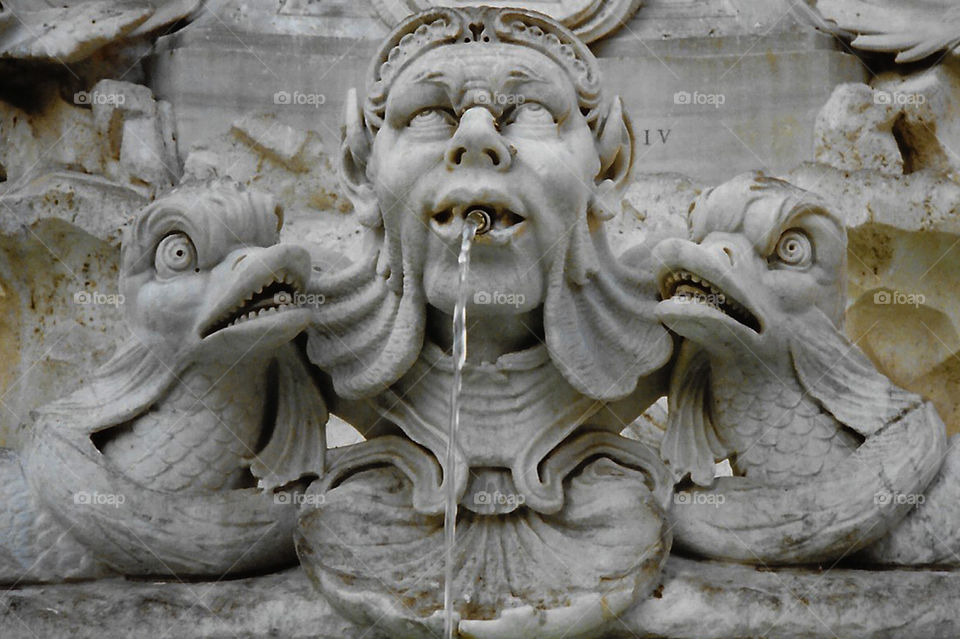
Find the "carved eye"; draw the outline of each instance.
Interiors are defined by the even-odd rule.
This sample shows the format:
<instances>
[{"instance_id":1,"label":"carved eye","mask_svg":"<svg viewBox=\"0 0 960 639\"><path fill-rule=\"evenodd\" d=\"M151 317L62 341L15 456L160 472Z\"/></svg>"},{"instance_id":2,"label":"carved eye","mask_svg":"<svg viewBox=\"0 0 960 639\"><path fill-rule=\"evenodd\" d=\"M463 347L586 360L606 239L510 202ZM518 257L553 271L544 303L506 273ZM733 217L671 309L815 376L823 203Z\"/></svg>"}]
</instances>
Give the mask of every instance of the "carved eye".
<instances>
[{"instance_id":1,"label":"carved eye","mask_svg":"<svg viewBox=\"0 0 960 639\"><path fill-rule=\"evenodd\" d=\"M450 113L443 109L439 108L427 108L419 111L408 121L408 126L414 128L424 128L450 125L454 124L453 117Z\"/></svg>"},{"instance_id":2,"label":"carved eye","mask_svg":"<svg viewBox=\"0 0 960 639\"><path fill-rule=\"evenodd\" d=\"M528 125L554 125L556 121L552 113L545 107L541 104L534 102L527 102L517 106L513 111L509 123L513 124Z\"/></svg>"},{"instance_id":3,"label":"carved eye","mask_svg":"<svg viewBox=\"0 0 960 639\"><path fill-rule=\"evenodd\" d=\"M191 269L195 269L197 264L197 257L196 250L192 241L185 233L175 232L162 239L157 248L155 255L155 269L160 277L168 277Z\"/></svg>"},{"instance_id":4,"label":"carved eye","mask_svg":"<svg viewBox=\"0 0 960 639\"><path fill-rule=\"evenodd\" d=\"M783 233L778 241L775 252L777 260L787 265L797 267L806 267L812 262L813 256L812 244L809 237L804 231L797 229L790 229Z\"/></svg>"}]
</instances>

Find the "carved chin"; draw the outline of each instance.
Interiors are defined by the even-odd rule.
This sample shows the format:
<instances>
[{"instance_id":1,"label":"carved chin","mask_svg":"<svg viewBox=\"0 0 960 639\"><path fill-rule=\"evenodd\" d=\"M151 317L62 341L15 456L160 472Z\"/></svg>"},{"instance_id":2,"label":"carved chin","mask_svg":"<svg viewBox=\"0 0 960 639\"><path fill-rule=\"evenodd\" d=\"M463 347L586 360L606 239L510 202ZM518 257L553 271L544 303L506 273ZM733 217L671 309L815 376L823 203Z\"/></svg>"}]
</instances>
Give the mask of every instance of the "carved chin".
<instances>
[{"instance_id":1,"label":"carved chin","mask_svg":"<svg viewBox=\"0 0 960 639\"><path fill-rule=\"evenodd\" d=\"M527 312L543 305L545 276L538 265L517 260L514 255L508 254L499 260L485 259L486 255L475 255L476 259L472 260L467 286L467 312L475 317L512 315ZM453 313L459 288L459 274L455 264L431 260L424 266L423 283L426 300L432 306L447 313Z\"/></svg>"}]
</instances>

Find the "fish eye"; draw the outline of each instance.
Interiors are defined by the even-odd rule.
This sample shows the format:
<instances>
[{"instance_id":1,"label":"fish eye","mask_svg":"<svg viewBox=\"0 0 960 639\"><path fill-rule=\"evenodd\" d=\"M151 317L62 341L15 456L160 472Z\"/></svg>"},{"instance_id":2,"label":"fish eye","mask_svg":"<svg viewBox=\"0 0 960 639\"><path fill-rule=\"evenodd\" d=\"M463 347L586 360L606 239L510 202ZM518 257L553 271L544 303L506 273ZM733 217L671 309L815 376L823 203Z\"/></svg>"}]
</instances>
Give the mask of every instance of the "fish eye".
<instances>
[{"instance_id":1,"label":"fish eye","mask_svg":"<svg viewBox=\"0 0 960 639\"><path fill-rule=\"evenodd\" d=\"M802 268L808 267L813 261L813 250L812 243L807 233L799 229L789 229L779 237L773 257L778 261L788 266Z\"/></svg>"},{"instance_id":2,"label":"fish eye","mask_svg":"<svg viewBox=\"0 0 960 639\"><path fill-rule=\"evenodd\" d=\"M197 270L197 254L195 246L189 236L182 232L174 232L163 238L158 245L155 254L155 269L160 277L170 277L191 269Z\"/></svg>"}]
</instances>

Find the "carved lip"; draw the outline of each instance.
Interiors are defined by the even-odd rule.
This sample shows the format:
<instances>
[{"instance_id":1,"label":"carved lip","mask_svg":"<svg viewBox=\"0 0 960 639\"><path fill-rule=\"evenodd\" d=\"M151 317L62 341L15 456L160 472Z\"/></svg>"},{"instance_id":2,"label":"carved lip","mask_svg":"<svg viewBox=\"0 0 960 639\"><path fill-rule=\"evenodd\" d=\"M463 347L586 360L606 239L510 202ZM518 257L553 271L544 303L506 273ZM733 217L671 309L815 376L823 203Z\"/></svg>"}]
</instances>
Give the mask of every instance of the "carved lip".
<instances>
[{"instance_id":1,"label":"carved lip","mask_svg":"<svg viewBox=\"0 0 960 639\"><path fill-rule=\"evenodd\" d=\"M202 339L229 327L299 308L297 300L304 286L302 277L283 268L268 272L263 278L250 282L245 298L236 299L235 303L217 316L201 333Z\"/></svg>"},{"instance_id":2,"label":"carved lip","mask_svg":"<svg viewBox=\"0 0 960 639\"><path fill-rule=\"evenodd\" d=\"M723 288L692 272L684 269L670 271L660 279L660 291L662 299L673 299L681 302L704 305L714 309L730 317L758 334L762 332L762 321L742 303L727 293Z\"/></svg>"},{"instance_id":3,"label":"carved lip","mask_svg":"<svg viewBox=\"0 0 960 639\"><path fill-rule=\"evenodd\" d=\"M481 209L487 213L491 220L491 227L487 233L478 237L477 241L495 244L504 244L521 229L526 219L522 203L502 191L485 189L477 191L455 190L443 196L429 214L431 229L445 240L455 241L461 236L466 215L471 209Z\"/></svg>"}]
</instances>

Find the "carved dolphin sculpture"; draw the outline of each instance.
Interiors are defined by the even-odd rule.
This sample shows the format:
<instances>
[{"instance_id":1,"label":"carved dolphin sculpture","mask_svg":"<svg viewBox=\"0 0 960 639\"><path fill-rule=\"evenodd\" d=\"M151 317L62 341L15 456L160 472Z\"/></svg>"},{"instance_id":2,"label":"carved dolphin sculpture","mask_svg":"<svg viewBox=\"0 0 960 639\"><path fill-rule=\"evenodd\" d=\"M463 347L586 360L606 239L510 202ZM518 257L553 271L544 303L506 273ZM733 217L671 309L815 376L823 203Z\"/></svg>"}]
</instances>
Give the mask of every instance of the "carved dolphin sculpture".
<instances>
[{"instance_id":1,"label":"carved dolphin sculpture","mask_svg":"<svg viewBox=\"0 0 960 639\"><path fill-rule=\"evenodd\" d=\"M291 303L310 275L310 258L304 249L276 243L283 215L268 197L228 183L216 182L179 188L144 209L123 237L121 282L125 319L132 335L84 387L36 412L31 436L22 453L0 451L0 582L53 581L110 575L217 575L271 568L295 560L292 532L298 508L292 499L277 498L273 489L323 471L325 406L291 341L308 323L311 311Z\"/></svg>"},{"instance_id":2,"label":"carved dolphin sculpture","mask_svg":"<svg viewBox=\"0 0 960 639\"><path fill-rule=\"evenodd\" d=\"M937 472L945 446L945 427L930 403L892 384L838 328L843 313L844 225L810 194L780 181L758 175L743 175L702 195L691 214L692 240L670 239L659 243L653 253L661 265L658 279L663 299L656 312L663 323L683 338L669 393L669 421L660 453L679 479L689 474L694 486L680 489L673 511L676 545L709 557L764 563L793 563L823 561L853 552L882 537L907 514L910 504L884 499L883 494L921 494ZM714 478L714 462L729 458L735 476Z\"/></svg>"}]
</instances>

